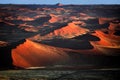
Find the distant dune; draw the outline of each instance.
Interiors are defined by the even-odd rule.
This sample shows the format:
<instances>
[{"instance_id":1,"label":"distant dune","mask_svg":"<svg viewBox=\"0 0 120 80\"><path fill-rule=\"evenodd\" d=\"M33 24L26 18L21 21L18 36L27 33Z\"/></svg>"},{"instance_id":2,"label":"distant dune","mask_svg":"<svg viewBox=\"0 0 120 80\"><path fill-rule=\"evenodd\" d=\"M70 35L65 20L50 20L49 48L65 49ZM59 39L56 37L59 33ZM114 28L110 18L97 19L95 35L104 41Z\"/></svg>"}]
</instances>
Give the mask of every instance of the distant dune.
<instances>
[{"instance_id":1,"label":"distant dune","mask_svg":"<svg viewBox=\"0 0 120 80\"><path fill-rule=\"evenodd\" d=\"M69 22L67 26L63 26L62 28L54 30L55 31L51 32L48 34L44 36L41 36L40 39L44 39L42 40L47 39L53 39L58 37L59 38L73 38L73 37L85 34L89 32L89 30L76 25L72 22L70 24Z\"/></svg>"}]
</instances>

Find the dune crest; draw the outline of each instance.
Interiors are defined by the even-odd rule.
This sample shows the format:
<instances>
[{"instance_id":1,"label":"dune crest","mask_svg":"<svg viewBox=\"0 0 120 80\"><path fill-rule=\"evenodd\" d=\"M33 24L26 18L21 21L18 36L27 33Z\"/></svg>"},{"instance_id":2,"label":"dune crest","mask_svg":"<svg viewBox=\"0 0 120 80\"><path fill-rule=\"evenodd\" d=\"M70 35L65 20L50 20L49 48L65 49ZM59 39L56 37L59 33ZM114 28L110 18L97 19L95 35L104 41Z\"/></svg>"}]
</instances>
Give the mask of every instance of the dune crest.
<instances>
[{"instance_id":1,"label":"dune crest","mask_svg":"<svg viewBox=\"0 0 120 80\"><path fill-rule=\"evenodd\" d=\"M103 52L101 53L114 54L112 55L119 54L120 52L120 36L113 34L118 30L119 32L120 28L120 24L118 24L110 23L110 27L109 25L108 30L105 31L99 30L94 31L96 32L94 35L100 38L100 41L92 42L91 43L95 48L101 51Z\"/></svg>"},{"instance_id":2,"label":"dune crest","mask_svg":"<svg viewBox=\"0 0 120 80\"><path fill-rule=\"evenodd\" d=\"M58 21L59 19L57 18L59 17L53 14L50 14L51 19L49 21L50 23L54 23Z\"/></svg>"},{"instance_id":3,"label":"dune crest","mask_svg":"<svg viewBox=\"0 0 120 80\"><path fill-rule=\"evenodd\" d=\"M26 42L25 42L22 44L18 46L17 47L17 48L12 50L13 65L14 64L16 66L22 67L24 68L36 66L36 67L39 66L44 66L51 65L64 62L68 60L69 58L67 54L65 54L65 52L57 48L52 47L45 45L37 43L27 39Z\"/></svg>"},{"instance_id":4,"label":"dune crest","mask_svg":"<svg viewBox=\"0 0 120 80\"><path fill-rule=\"evenodd\" d=\"M104 24L109 22L115 19L116 18L106 18L103 17L99 18L99 24Z\"/></svg>"},{"instance_id":5,"label":"dune crest","mask_svg":"<svg viewBox=\"0 0 120 80\"><path fill-rule=\"evenodd\" d=\"M55 30L49 34L44 37L47 37L52 36L53 37L57 37L68 38L72 38L76 36L86 34L88 31L89 33L89 30L76 25L72 22L70 23L68 23L68 25L59 29Z\"/></svg>"}]
</instances>

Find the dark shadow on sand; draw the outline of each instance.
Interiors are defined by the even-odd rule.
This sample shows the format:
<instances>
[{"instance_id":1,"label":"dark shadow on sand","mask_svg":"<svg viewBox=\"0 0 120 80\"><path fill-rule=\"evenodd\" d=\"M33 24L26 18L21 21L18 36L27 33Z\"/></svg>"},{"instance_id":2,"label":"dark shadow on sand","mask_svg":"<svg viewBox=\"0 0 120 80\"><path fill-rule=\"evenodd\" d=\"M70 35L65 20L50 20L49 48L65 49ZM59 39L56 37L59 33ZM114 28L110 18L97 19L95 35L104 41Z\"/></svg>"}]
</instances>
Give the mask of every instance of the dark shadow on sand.
<instances>
[{"instance_id":1,"label":"dark shadow on sand","mask_svg":"<svg viewBox=\"0 0 120 80\"><path fill-rule=\"evenodd\" d=\"M73 39L81 40L90 41L101 41L99 40L101 39L96 36L88 34L84 34L86 35L82 35L74 37Z\"/></svg>"},{"instance_id":2,"label":"dark shadow on sand","mask_svg":"<svg viewBox=\"0 0 120 80\"><path fill-rule=\"evenodd\" d=\"M48 22L48 20L52 17L48 16L46 17L42 17L37 19L33 21L25 21L25 23L28 23L26 24L31 25L35 27L38 26L42 25L46 22Z\"/></svg>"},{"instance_id":3,"label":"dark shadow on sand","mask_svg":"<svg viewBox=\"0 0 120 80\"><path fill-rule=\"evenodd\" d=\"M13 69L14 67L14 65L12 63L12 53L11 55L12 49L13 49L17 47L18 45L22 44L27 40L24 39L22 40L21 40L17 42L15 42L5 47L0 47L0 70L3 69Z\"/></svg>"},{"instance_id":4,"label":"dark shadow on sand","mask_svg":"<svg viewBox=\"0 0 120 80\"><path fill-rule=\"evenodd\" d=\"M116 30L114 34L114 35L119 36L120 36L120 30Z\"/></svg>"},{"instance_id":5,"label":"dark shadow on sand","mask_svg":"<svg viewBox=\"0 0 120 80\"><path fill-rule=\"evenodd\" d=\"M47 40L41 41L41 43L46 44L52 46L63 48L66 48L78 50L80 49L84 50L88 49L92 49L93 47L90 43L89 41L78 40L72 39L54 39L50 40Z\"/></svg>"}]
</instances>

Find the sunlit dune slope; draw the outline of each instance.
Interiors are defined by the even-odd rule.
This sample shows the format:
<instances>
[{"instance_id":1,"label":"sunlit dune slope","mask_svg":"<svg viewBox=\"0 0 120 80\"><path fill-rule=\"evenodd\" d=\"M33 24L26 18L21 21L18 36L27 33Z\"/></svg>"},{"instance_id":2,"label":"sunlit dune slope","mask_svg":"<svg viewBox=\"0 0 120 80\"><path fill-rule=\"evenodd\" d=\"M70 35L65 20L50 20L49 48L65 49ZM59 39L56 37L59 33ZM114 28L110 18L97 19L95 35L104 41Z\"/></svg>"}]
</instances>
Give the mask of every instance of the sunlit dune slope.
<instances>
[{"instance_id":1,"label":"sunlit dune slope","mask_svg":"<svg viewBox=\"0 0 120 80\"><path fill-rule=\"evenodd\" d=\"M92 41L91 43L94 47L95 48L99 51L101 51L101 53L105 53L111 55L111 54L114 55L118 55L120 52L120 37L113 36L109 34L106 34L100 31L96 31L96 35L100 38L100 41L96 41L94 42Z\"/></svg>"},{"instance_id":2,"label":"sunlit dune slope","mask_svg":"<svg viewBox=\"0 0 120 80\"><path fill-rule=\"evenodd\" d=\"M91 43L94 47L100 51L102 51L102 53L111 54L116 55L117 53L117 56L120 52L120 36L114 35L116 27L115 29L115 25L114 27L113 24L109 26L109 31L108 29L107 33L103 32L104 31L96 30L96 31L95 35L100 38L100 41L96 41L94 42L92 41Z\"/></svg>"},{"instance_id":3,"label":"sunlit dune slope","mask_svg":"<svg viewBox=\"0 0 120 80\"><path fill-rule=\"evenodd\" d=\"M16 66L22 67L27 68L25 67L30 67L35 66L33 67L38 66L44 66L56 64L63 63L69 59L67 58L69 58L65 52L57 48L52 47L45 45L41 44L28 40L25 41L27 42L23 42L25 43L18 46L17 47L17 48L12 50L13 65L14 64Z\"/></svg>"},{"instance_id":4,"label":"sunlit dune slope","mask_svg":"<svg viewBox=\"0 0 120 80\"><path fill-rule=\"evenodd\" d=\"M89 33L89 30L76 25L72 22L70 23L68 23L68 25L63 27L59 29L57 29L52 32L51 32L43 37L44 38L46 38L44 39L56 37L63 38L72 38L76 36L86 34L88 31Z\"/></svg>"},{"instance_id":5,"label":"sunlit dune slope","mask_svg":"<svg viewBox=\"0 0 120 80\"><path fill-rule=\"evenodd\" d=\"M103 17L99 18L99 24L104 24L111 21L115 19L116 18L106 18Z\"/></svg>"},{"instance_id":6,"label":"sunlit dune slope","mask_svg":"<svg viewBox=\"0 0 120 80\"><path fill-rule=\"evenodd\" d=\"M51 14L50 13L51 19L49 21L50 23L54 23L59 21L59 17L57 15Z\"/></svg>"}]
</instances>

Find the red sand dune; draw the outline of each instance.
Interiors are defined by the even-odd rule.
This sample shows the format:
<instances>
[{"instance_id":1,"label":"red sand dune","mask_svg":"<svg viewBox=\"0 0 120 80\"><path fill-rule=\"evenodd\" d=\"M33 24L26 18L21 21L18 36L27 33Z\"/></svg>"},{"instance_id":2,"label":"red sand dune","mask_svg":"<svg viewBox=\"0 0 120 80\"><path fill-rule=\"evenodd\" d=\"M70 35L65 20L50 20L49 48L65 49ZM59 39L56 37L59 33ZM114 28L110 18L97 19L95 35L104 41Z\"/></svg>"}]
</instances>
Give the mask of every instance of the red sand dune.
<instances>
[{"instance_id":1,"label":"red sand dune","mask_svg":"<svg viewBox=\"0 0 120 80\"><path fill-rule=\"evenodd\" d=\"M120 23L116 24L114 23L110 23L109 30L111 31L120 30Z\"/></svg>"},{"instance_id":2,"label":"red sand dune","mask_svg":"<svg viewBox=\"0 0 120 80\"><path fill-rule=\"evenodd\" d=\"M97 30L95 31L96 33L94 35L100 38L100 41L92 42L91 43L94 47L103 53L109 54L116 55L120 53L120 36L118 36L114 34L116 31L116 30L120 30L120 23L115 23L111 22L115 19L113 18L99 18L99 23L101 24L105 24L103 23L109 22L110 23L110 27L109 25L108 30L105 31L108 33L103 33L105 32L101 30Z\"/></svg>"},{"instance_id":3,"label":"red sand dune","mask_svg":"<svg viewBox=\"0 0 120 80\"><path fill-rule=\"evenodd\" d=\"M45 36L55 36L58 37L56 36L60 37L58 36L65 38L71 38L79 35L86 34L88 31L89 33L89 30L76 25L72 22L70 23L68 23L68 25L59 29L55 30L53 31L55 32L52 32L49 34Z\"/></svg>"},{"instance_id":4,"label":"red sand dune","mask_svg":"<svg viewBox=\"0 0 120 80\"><path fill-rule=\"evenodd\" d=\"M120 30L120 24L119 23L117 24L110 22L110 25L106 31L108 32L106 33L103 32L105 31L99 30L94 31L97 33L93 34L100 38L100 41L97 42L98 44L106 46L114 46L112 47L116 46L120 46L120 36L114 35L114 34L116 30Z\"/></svg>"},{"instance_id":5,"label":"red sand dune","mask_svg":"<svg viewBox=\"0 0 120 80\"><path fill-rule=\"evenodd\" d=\"M27 39L26 42L25 42L22 44L18 46L14 49L13 48L12 53L13 65L24 68L35 67L41 67L55 65L59 65L60 63L60 65L68 63L70 63L72 59L68 52L73 52L71 53L75 52L76 54L76 51L79 55L79 53L82 54L99 54L98 51L92 49L90 50L75 50L63 48L60 48L49 46L35 42L32 41ZM76 55L76 57L81 57L77 55Z\"/></svg>"},{"instance_id":6,"label":"red sand dune","mask_svg":"<svg viewBox=\"0 0 120 80\"><path fill-rule=\"evenodd\" d=\"M59 29L54 30L54 31L49 33L49 34L44 35L46 36L40 36L39 34L35 36L30 38L30 39L39 41L43 40L47 40L55 38L73 38L73 37L85 34L89 32L89 30L76 25L75 24L77 23L73 22L70 22L72 23L68 23L68 25L63 27ZM83 25L82 23L81 25Z\"/></svg>"},{"instance_id":7,"label":"red sand dune","mask_svg":"<svg viewBox=\"0 0 120 80\"><path fill-rule=\"evenodd\" d=\"M104 24L111 21L115 19L116 18L106 18L103 17L99 18L99 24Z\"/></svg>"},{"instance_id":8,"label":"red sand dune","mask_svg":"<svg viewBox=\"0 0 120 80\"><path fill-rule=\"evenodd\" d=\"M12 54L13 64L16 66L22 67L24 68L31 67L35 66L33 67L41 66L45 66L55 64L60 63L64 62L63 63L69 59L68 55L63 51L57 48L48 46L46 45L41 44L34 42L30 40L25 40L27 41L22 44L18 46L17 47L17 48L12 50Z\"/></svg>"},{"instance_id":9,"label":"red sand dune","mask_svg":"<svg viewBox=\"0 0 120 80\"><path fill-rule=\"evenodd\" d=\"M28 21L32 21L36 19L25 16L19 16L18 15L17 20Z\"/></svg>"},{"instance_id":10,"label":"red sand dune","mask_svg":"<svg viewBox=\"0 0 120 80\"><path fill-rule=\"evenodd\" d=\"M92 42L91 40L91 44L95 47L93 48L97 49L99 52L100 50L102 54L103 53L111 55L111 54L114 55L118 55L120 52L120 36L116 36L110 33L106 34L103 32L99 30L97 30L95 35L100 38L100 41Z\"/></svg>"},{"instance_id":11,"label":"red sand dune","mask_svg":"<svg viewBox=\"0 0 120 80\"><path fill-rule=\"evenodd\" d=\"M51 18L49 21L50 23L54 23L58 21L58 17L56 15L52 14L50 14Z\"/></svg>"},{"instance_id":12,"label":"red sand dune","mask_svg":"<svg viewBox=\"0 0 120 80\"><path fill-rule=\"evenodd\" d=\"M63 19L61 17L53 14L50 14L51 18L49 21L51 23L53 23L61 21Z\"/></svg>"},{"instance_id":13,"label":"red sand dune","mask_svg":"<svg viewBox=\"0 0 120 80\"><path fill-rule=\"evenodd\" d=\"M90 16L84 13L80 13L80 20L86 20L91 19L95 19L95 17Z\"/></svg>"},{"instance_id":14,"label":"red sand dune","mask_svg":"<svg viewBox=\"0 0 120 80\"><path fill-rule=\"evenodd\" d=\"M117 43L120 43L120 37L118 36L113 35L109 34L106 34L101 31L96 31L97 36L102 40L100 41L103 41L107 43L109 44L106 44L104 42L103 45L110 46L115 46L120 44ZM101 43L101 44L102 44L102 43Z\"/></svg>"}]
</instances>

